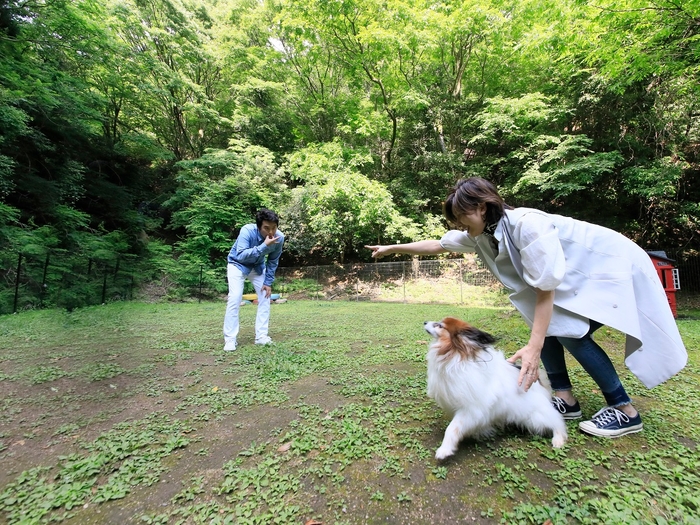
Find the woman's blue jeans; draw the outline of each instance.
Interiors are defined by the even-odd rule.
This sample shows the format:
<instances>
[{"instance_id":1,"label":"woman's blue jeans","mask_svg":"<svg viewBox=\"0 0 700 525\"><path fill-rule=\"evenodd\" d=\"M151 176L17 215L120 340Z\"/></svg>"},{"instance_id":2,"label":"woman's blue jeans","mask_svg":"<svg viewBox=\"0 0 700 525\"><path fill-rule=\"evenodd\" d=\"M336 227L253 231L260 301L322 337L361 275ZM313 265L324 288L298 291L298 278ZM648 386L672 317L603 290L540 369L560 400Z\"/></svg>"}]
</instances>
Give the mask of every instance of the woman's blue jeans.
<instances>
[{"instance_id":1,"label":"woman's blue jeans","mask_svg":"<svg viewBox=\"0 0 700 525\"><path fill-rule=\"evenodd\" d=\"M554 391L570 390L572 387L565 362L564 347L568 350L598 385L609 406L617 407L631 402L610 359L603 349L591 338L592 334L603 325L596 321L591 320L589 332L580 339L550 336L545 338L541 358Z\"/></svg>"}]
</instances>

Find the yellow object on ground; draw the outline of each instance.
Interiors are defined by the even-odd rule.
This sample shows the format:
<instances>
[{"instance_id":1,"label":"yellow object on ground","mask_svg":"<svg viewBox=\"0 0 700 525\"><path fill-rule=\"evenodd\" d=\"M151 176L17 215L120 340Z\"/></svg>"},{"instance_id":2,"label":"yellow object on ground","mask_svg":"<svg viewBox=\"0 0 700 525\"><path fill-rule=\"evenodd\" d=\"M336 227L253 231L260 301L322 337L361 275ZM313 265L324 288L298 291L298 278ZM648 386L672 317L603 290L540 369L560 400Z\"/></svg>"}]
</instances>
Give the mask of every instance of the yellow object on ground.
<instances>
[{"instance_id":1,"label":"yellow object on ground","mask_svg":"<svg viewBox=\"0 0 700 525\"><path fill-rule=\"evenodd\" d=\"M257 294L255 293L250 293L248 294L243 294L242 297L243 300L247 300L252 301L257 300ZM276 301L280 299L280 294L273 293L270 297L272 301Z\"/></svg>"}]
</instances>

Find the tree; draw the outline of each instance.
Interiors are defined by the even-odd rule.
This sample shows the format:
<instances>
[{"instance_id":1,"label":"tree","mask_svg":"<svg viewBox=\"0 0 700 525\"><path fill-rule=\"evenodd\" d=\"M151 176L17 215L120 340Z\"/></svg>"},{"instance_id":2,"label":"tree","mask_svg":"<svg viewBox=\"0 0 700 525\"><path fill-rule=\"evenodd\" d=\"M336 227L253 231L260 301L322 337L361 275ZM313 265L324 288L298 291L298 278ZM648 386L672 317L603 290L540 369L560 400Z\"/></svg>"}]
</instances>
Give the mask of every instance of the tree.
<instances>
[{"instance_id":1,"label":"tree","mask_svg":"<svg viewBox=\"0 0 700 525\"><path fill-rule=\"evenodd\" d=\"M64 224L67 218L81 216L90 209L96 214L85 224L83 220L67 220L76 228L96 227L102 222L109 222L108 227L113 230L131 223L125 209L132 205L122 188L112 188L111 202L125 202L123 209L109 217L112 207L108 205L96 210L91 209L91 203L99 199L99 174L91 168L93 162L101 156L99 99L90 89L84 77L85 71L100 61L106 37L104 33L91 19L99 9L93 1L70 2L51 0L39 5L30 3L16 4L9 11L10 22L6 22L7 38L0 38L0 46L4 59L0 64L0 123L0 195L6 204L21 211L19 224L36 226ZM69 230L65 230L63 241L70 244Z\"/></svg>"},{"instance_id":2,"label":"tree","mask_svg":"<svg viewBox=\"0 0 700 525\"><path fill-rule=\"evenodd\" d=\"M180 254L188 254L199 262L207 265L220 262L229 250L240 228L251 221L260 207L276 208L284 199L285 187L282 183L271 152L259 146L253 146L243 141L232 140L229 148L222 150L210 150L198 159L178 162L179 174L179 189L165 205L174 211L170 227L181 231L181 239L175 244Z\"/></svg>"},{"instance_id":3,"label":"tree","mask_svg":"<svg viewBox=\"0 0 700 525\"><path fill-rule=\"evenodd\" d=\"M692 219L699 189L697 184L698 160L696 144L700 135L697 116L699 103L697 45L700 2L626 0L622 2L603 2L577 11L582 29L569 38L570 45L561 55L561 92L571 98L573 110L569 127L590 137L594 151L617 152L624 159L602 194L616 196L615 205L601 217L611 213L618 216L615 226L636 237L639 242L657 247L666 245L670 239L692 239L697 233L697 224Z\"/></svg>"},{"instance_id":4,"label":"tree","mask_svg":"<svg viewBox=\"0 0 700 525\"><path fill-rule=\"evenodd\" d=\"M416 224L399 213L388 190L379 181L373 181L351 168L367 161L362 156L356 157L336 143L321 145L313 145L290 156L286 167L293 177L306 183L292 190L292 199L284 209L294 237L305 244L298 246L292 245L292 251L302 248L313 254L342 262L348 257L364 252L363 246L380 242L384 239L405 240L417 240L425 232ZM430 228L436 228L435 221L430 221Z\"/></svg>"},{"instance_id":5,"label":"tree","mask_svg":"<svg viewBox=\"0 0 700 525\"><path fill-rule=\"evenodd\" d=\"M203 3L186 6L178 0L156 0L152 2L135 0L124 2L114 3L111 9L110 26L122 42L112 47L120 52L114 60L110 60L96 76L96 82L103 90L109 103L110 135L116 135L114 122L126 131L150 135L178 160L200 157L207 147L224 147L232 128L231 122L218 111L216 102L224 87L221 81L221 68L211 50L212 38L208 29L212 22ZM122 103L128 97L128 104Z\"/></svg>"}]
</instances>

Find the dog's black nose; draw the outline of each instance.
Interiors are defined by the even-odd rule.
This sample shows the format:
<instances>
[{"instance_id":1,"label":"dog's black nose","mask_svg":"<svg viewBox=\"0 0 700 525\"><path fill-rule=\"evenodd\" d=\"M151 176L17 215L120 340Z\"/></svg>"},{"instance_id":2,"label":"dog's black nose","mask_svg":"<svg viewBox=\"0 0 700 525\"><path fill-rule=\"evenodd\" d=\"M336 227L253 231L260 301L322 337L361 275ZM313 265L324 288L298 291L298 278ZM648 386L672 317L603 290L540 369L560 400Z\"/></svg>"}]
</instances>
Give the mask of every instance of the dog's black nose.
<instances>
[{"instance_id":1,"label":"dog's black nose","mask_svg":"<svg viewBox=\"0 0 700 525\"><path fill-rule=\"evenodd\" d=\"M424 326L428 324L428 321L425 321L424 324Z\"/></svg>"}]
</instances>

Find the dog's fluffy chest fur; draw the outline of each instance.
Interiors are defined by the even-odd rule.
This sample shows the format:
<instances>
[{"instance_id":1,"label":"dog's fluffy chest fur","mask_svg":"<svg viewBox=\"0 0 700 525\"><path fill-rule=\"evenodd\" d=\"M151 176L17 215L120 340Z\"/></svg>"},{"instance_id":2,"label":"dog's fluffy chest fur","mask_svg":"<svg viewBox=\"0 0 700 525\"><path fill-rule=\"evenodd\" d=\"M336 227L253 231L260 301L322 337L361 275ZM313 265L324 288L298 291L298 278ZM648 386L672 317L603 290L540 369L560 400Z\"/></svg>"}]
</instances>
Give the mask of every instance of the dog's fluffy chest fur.
<instances>
[{"instance_id":1,"label":"dog's fluffy chest fur","mask_svg":"<svg viewBox=\"0 0 700 525\"><path fill-rule=\"evenodd\" d=\"M436 346L432 345L427 357L427 394L450 416L466 404L489 407L497 403L499 392L504 395L518 395L517 381L518 373L515 367L506 362L503 353L490 347L480 351L472 360L458 355L439 355Z\"/></svg>"}]
</instances>

